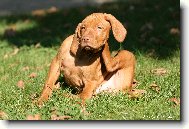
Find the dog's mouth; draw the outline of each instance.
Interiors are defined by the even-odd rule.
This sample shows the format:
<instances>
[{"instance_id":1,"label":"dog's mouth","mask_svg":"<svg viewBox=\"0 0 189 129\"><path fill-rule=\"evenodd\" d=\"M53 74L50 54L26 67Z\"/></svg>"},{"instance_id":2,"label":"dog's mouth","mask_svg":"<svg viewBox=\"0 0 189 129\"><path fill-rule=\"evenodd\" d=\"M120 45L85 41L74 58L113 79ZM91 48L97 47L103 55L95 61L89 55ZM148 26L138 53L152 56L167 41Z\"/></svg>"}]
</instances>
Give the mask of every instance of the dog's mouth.
<instances>
[{"instance_id":1,"label":"dog's mouth","mask_svg":"<svg viewBox=\"0 0 189 129\"><path fill-rule=\"evenodd\" d=\"M88 45L83 47L82 48L82 53L89 54L89 55L98 53L99 52L103 49L104 45L101 46L97 48L94 48Z\"/></svg>"}]
</instances>

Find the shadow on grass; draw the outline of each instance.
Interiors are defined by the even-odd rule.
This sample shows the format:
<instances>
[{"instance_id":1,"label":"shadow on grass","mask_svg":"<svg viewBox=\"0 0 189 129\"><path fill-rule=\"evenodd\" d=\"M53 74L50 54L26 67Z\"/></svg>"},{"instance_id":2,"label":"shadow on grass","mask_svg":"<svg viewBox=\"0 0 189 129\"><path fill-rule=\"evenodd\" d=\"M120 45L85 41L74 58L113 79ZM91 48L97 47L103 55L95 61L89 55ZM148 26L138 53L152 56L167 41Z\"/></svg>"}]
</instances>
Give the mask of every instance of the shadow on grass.
<instances>
[{"instance_id":1,"label":"shadow on grass","mask_svg":"<svg viewBox=\"0 0 189 129\"><path fill-rule=\"evenodd\" d=\"M73 34L78 23L80 22L88 15L95 12L101 12L110 13L123 23L126 28L128 32L127 37L123 44L123 48L131 51L136 52L148 54L155 58L164 59L169 57L173 55L175 51L180 50L180 34L170 34L171 28L178 28L180 31L180 6L179 1L175 0L168 0L164 1L154 0L155 1L147 0L137 0L133 1L129 0L125 2L117 2L105 4L101 5L97 7L80 7L60 10L54 13L50 13L43 16L21 15L0 17L1 20L5 20L9 24L13 24L19 21L31 20L36 22L37 26L27 29L21 31L17 31L15 36L11 37L1 36L0 38L8 41L9 43L20 47L24 45L30 46L40 42L41 45L45 47L59 46L64 39L71 34ZM113 37L111 34L110 43L111 50L118 50L120 46Z\"/></svg>"}]
</instances>

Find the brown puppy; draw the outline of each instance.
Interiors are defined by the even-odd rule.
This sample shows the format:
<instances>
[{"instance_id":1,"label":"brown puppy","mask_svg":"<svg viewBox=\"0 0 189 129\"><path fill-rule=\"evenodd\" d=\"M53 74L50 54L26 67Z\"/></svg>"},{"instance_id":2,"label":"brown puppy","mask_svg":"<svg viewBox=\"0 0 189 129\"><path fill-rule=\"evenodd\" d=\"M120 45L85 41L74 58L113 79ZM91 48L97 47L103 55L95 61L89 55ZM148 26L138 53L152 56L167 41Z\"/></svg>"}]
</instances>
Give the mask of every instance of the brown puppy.
<instances>
[{"instance_id":1,"label":"brown puppy","mask_svg":"<svg viewBox=\"0 0 189 129\"><path fill-rule=\"evenodd\" d=\"M111 57L108 44L109 32L112 27L113 34L115 38L119 43L123 42L126 36L127 32L123 25L113 16L109 14L101 13L94 13L85 18L82 22L78 24L75 33L64 40L56 56L53 60L50 67L48 75L41 95L37 103L41 104L47 100L52 93L54 86L61 72L62 72L67 83L72 87L76 89L84 105L85 100L91 98L92 95L97 94L103 91L109 92L126 91L130 91L132 87L133 77L134 77L135 59L134 55L131 52L124 50L119 51L115 57Z\"/></svg>"}]
</instances>

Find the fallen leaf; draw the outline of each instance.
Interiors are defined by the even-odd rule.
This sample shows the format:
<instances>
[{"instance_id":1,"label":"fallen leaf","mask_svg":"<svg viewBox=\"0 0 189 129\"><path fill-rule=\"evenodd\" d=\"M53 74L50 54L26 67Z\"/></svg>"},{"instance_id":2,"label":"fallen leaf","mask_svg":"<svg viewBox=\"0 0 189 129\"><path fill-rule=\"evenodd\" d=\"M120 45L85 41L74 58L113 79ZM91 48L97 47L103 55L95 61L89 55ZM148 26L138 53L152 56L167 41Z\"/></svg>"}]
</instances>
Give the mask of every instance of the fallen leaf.
<instances>
[{"instance_id":1,"label":"fallen leaf","mask_svg":"<svg viewBox=\"0 0 189 129\"><path fill-rule=\"evenodd\" d=\"M155 55L156 54L155 49L150 49L147 55L151 57Z\"/></svg>"},{"instance_id":2,"label":"fallen leaf","mask_svg":"<svg viewBox=\"0 0 189 129\"><path fill-rule=\"evenodd\" d=\"M0 112L0 118L6 120L8 119L8 116L5 112L1 111Z\"/></svg>"},{"instance_id":3,"label":"fallen leaf","mask_svg":"<svg viewBox=\"0 0 189 129\"><path fill-rule=\"evenodd\" d=\"M41 46L40 42L39 44L38 42L35 46L35 48L40 48Z\"/></svg>"},{"instance_id":4,"label":"fallen leaf","mask_svg":"<svg viewBox=\"0 0 189 129\"><path fill-rule=\"evenodd\" d=\"M32 72L29 76L30 78L34 78L38 75L37 74L33 72L33 74Z\"/></svg>"},{"instance_id":5,"label":"fallen leaf","mask_svg":"<svg viewBox=\"0 0 189 129\"><path fill-rule=\"evenodd\" d=\"M26 24L31 22L31 20L30 19L26 19L25 18L24 23L26 23Z\"/></svg>"},{"instance_id":6,"label":"fallen leaf","mask_svg":"<svg viewBox=\"0 0 189 129\"><path fill-rule=\"evenodd\" d=\"M21 80L17 82L18 89L19 88L24 89L24 81Z\"/></svg>"},{"instance_id":7,"label":"fallen leaf","mask_svg":"<svg viewBox=\"0 0 189 129\"><path fill-rule=\"evenodd\" d=\"M40 9L32 11L32 15L35 16L45 16L46 15L46 11L43 9Z\"/></svg>"},{"instance_id":8,"label":"fallen leaf","mask_svg":"<svg viewBox=\"0 0 189 129\"><path fill-rule=\"evenodd\" d=\"M164 68L159 68L151 70L152 73L158 75L163 75L167 73L167 70Z\"/></svg>"},{"instance_id":9,"label":"fallen leaf","mask_svg":"<svg viewBox=\"0 0 189 129\"><path fill-rule=\"evenodd\" d=\"M15 67L17 64L13 63L15 64L9 64L9 68Z\"/></svg>"},{"instance_id":10,"label":"fallen leaf","mask_svg":"<svg viewBox=\"0 0 189 129\"><path fill-rule=\"evenodd\" d=\"M36 70L43 70L45 68L43 66L40 66L36 67Z\"/></svg>"},{"instance_id":11,"label":"fallen leaf","mask_svg":"<svg viewBox=\"0 0 189 129\"><path fill-rule=\"evenodd\" d=\"M15 47L12 53L10 53L10 56L16 55L19 51L19 48Z\"/></svg>"},{"instance_id":12,"label":"fallen leaf","mask_svg":"<svg viewBox=\"0 0 189 129\"><path fill-rule=\"evenodd\" d=\"M22 68L22 71L28 71L30 69L29 66L26 66Z\"/></svg>"},{"instance_id":13,"label":"fallen leaf","mask_svg":"<svg viewBox=\"0 0 189 129\"><path fill-rule=\"evenodd\" d=\"M173 102L175 103L173 104L180 105L180 98L170 98L170 101Z\"/></svg>"},{"instance_id":14,"label":"fallen leaf","mask_svg":"<svg viewBox=\"0 0 189 129\"><path fill-rule=\"evenodd\" d=\"M177 28L171 28L170 30L170 34L175 35L179 35L180 34L180 30Z\"/></svg>"},{"instance_id":15,"label":"fallen leaf","mask_svg":"<svg viewBox=\"0 0 189 129\"><path fill-rule=\"evenodd\" d=\"M13 51L10 53L6 53L3 58L5 59L12 56L16 55L19 51L19 48L15 47Z\"/></svg>"},{"instance_id":16,"label":"fallen leaf","mask_svg":"<svg viewBox=\"0 0 189 129\"><path fill-rule=\"evenodd\" d=\"M128 92L129 96L129 98L139 98L143 96L146 92L146 90L134 89Z\"/></svg>"},{"instance_id":17,"label":"fallen leaf","mask_svg":"<svg viewBox=\"0 0 189 129\"><path fill-rule=\"evenodd\" d=\"M34 114L36 115L28 115L26 119L29 120L41 120L41 118L39 114Z\"/></svg>"},{"instance_id":18,"label":"fallen leaf","mask_svg":"<svg viewBox=\"0 0 189 129\"><path fill-rule=\"evenodd\" d=\"M47 11L47 13L55 13L59 10L57 8L53 6L54 7L49 8Z\"/></svg>"},{"instance_id":19,"label":"fallen leaf","mask_svg":"<svg viewBox=\"0 0 189 129\"><path fill-rule=\"evenodd\" d=\"M70 116L59 116L55 114L52 114L51 116L51 120L63 120L70 119L72 117Z\"/></svg>"},{"instance_id":20,"label":"fallen leaf","mask_svg":"<svg viewBox=\"0 0 189 129\"><path fill-rule=\"evenodd\" d=\"M153 83L150 85L150 87L151 89L159 93L160 92L160 88L157 84Z\"/></svg>"}]
</instances>

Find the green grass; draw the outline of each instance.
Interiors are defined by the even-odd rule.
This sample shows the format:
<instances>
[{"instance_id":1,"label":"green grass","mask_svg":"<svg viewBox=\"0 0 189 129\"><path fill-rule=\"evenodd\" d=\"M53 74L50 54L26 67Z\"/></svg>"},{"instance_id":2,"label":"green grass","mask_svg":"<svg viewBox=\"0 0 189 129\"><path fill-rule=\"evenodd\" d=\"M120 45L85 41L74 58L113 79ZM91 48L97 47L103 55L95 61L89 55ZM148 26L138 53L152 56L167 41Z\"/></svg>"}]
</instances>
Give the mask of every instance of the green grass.
<instances>
[{"instance_id":1,"label":"green grass","mask_svg":"<svg viewBox=\"0 0 189 129\"><path fill-rule=\"evenodd\" d=\"M180 105L175 105L169 98L180 98L180 36L170 34L170 28L176 28L180 29L180 4L176 0L158 1L142 0L144 1L130 1L123 3L118 2L113 4L107 4L97 7L92 7L68 9L61 10L55 13L44 16L37 17L29 14L25 15L5 16L0 18L0 104L0 110L6 113L9 120L24 120L29 115L36 114L40 114L42 120L51 120L52 110L56 108L56 114L62 116L71 116L70 120L180 120ZM76 100L69 98L65 98L63 94L70 91L61 89L53 92L53 95L45 105L41 108L32 103L33 95L38 96L41 92L48 70L49 64L57 52L60 45L64 38L73 33L77 25L84 17L93 12L100 12L112 13L118 19L126 26L128 33L127 37L122 47L134 53L137 59L136 72L135 77L139 84L137 88L146 90L147 92L142 98L136 99L131 99L126 95L119 93L115 95L107 94L101 94L87 102L87 110L90 114L85 116L81 113L81 109ZM16 26L16 34L12 37L4 36L3 33L10 25ZM164 68L168 72L164 75L155 75L150 71L157 68ZM120 48L111 34L110 43L112 51ZM149 87L153 83L157 84L160 88L160 92L156 92ZM24 89L17 88L17 82L22 79L25 84ZM10 55L14 51L15 47L19 47L19 52L11 56L5 57L6 54ZM35 78L28 78L32 72L38 73ZM143 27L146 25L151 24L152 29ZM38 43L42 44L38 49L34 46ZM21 70L28 65L29 70Z\"/></svg>"}]
</instances>

